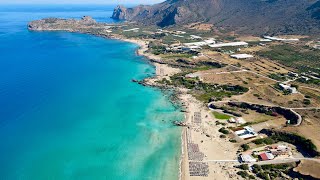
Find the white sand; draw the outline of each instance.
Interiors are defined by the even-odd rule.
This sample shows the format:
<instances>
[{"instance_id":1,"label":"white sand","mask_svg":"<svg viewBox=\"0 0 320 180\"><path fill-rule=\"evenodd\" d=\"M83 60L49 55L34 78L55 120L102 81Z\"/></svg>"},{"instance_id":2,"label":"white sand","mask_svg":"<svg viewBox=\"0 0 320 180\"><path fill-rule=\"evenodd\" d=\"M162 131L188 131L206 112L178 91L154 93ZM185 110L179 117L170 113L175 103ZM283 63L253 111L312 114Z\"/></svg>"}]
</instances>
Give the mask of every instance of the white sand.
<instances>
[{"instance_id":1,"label":"white sand","mask_svg":"<svg viewBox=\"0 0 320 180\"><path fill-rule=\"evenodd\" d=\"M190 129L187 130L191 133L191 137L193 142L199 145L199 150L205 154L204 161L211 160L235 160L236 156L237 146L225 139L221 139L219 136L222 134L217 131L221 128L215 125L215 120L212 116L210 110L199 102L193 97L189 94L183 93L180 97L181 101L185 104L187 108L186 117L186 121L189 125ZM224 179L241 179L236 174L237 170L233 167L234 163L224 162L209 162L209 170L210 172L208 177L193 177L189 175L189 166L187 154L186 138L185 133L186 130L184 130L183 139L184 137L183 146L184 152L182 157L181 170L181 180L215 179L219 180ZM202 123L200 126L192 123L192 117L195 112L201 112L202 119ZM210 137L205 136L209 135Z\"/></svg>"}]
</instances>

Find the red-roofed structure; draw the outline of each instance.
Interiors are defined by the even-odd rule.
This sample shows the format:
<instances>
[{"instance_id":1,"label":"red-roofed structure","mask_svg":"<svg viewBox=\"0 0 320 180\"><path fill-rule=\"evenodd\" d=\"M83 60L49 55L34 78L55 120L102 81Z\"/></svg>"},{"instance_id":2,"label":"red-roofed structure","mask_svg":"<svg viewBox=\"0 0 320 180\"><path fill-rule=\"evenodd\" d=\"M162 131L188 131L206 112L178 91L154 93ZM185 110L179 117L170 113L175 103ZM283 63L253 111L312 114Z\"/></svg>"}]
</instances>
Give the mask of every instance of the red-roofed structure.
<instances>
[{"instance_id":1,"label":"red-roofed structure","mask_svg":"<svg viewBox=\"0 0 320 180\"><path fill-rule=\"evenodd\" d=\"M269 160L266 154L267 153L263 153L259 155L259 157L262 161L266 161Z\"/></svg>"},{"instance_id":2,"label":"red-roofed structure","mask_svg":"<svg viewBox=\"0 0 320 180\"><path fill-rule=\"evenodd\" d=\"M274 159L274 156L270 153L268 153L264 152L266 153L261 153L259 156L260 160L265 161Z\"/></svg>"}]
</instances>

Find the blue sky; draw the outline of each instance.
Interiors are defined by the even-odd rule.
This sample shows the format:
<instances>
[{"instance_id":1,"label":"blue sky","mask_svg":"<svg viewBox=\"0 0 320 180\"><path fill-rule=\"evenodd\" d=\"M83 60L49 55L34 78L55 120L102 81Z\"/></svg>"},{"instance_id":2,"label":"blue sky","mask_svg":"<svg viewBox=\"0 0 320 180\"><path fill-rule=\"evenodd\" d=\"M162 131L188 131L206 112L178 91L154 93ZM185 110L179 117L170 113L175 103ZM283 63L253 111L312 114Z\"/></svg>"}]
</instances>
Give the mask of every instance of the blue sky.
<instances>
[{"instance_id":1,"label":"blue sky","mask_svg":"<svg viewBox=\"0 0 320 180\"><path fill-rule=\"evenodd\" d=\"M158 3L163 1L165 0L0 0L0 4L151 4Z\"/></svg>"}]
</instances>

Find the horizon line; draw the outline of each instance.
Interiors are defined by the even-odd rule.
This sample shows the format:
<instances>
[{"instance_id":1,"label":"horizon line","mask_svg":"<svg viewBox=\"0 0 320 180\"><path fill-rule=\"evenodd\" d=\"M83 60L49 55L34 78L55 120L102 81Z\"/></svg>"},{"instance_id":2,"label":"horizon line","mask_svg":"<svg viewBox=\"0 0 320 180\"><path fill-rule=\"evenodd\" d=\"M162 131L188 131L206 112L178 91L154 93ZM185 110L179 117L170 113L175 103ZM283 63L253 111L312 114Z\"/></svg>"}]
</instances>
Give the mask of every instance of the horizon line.
<instances>
[{"instance_id":1,"label":"horizon line","mask_svg":"<svg viewBox=\"0 0 320 180\"><path fill-rule=\"evenodd\" d=\"M114 3L13 3L9 2L11 3L0 3L0 5L152 5L152 4L144 3L116 3L118 4ZM152 3L155 4L157 3Z\"/></svg>"}]
</instances>

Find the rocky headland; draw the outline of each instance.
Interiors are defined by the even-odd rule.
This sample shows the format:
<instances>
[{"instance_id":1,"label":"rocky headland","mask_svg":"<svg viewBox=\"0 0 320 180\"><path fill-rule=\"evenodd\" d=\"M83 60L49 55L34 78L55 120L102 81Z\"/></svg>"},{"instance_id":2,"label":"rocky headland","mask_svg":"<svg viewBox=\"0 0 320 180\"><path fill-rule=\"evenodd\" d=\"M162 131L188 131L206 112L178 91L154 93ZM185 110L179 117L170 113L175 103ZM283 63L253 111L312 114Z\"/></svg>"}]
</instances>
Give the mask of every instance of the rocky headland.
<instances>
[{"instance_id":1,"label":"rocky headland","mask_svg":"<svg viewBox=\"0 0 320 180\"><path fill-rule=\"evenodd\" d=\"M102 33L106 34L110 31L107 30L111 27L107 25L109 24L101 23L97 23L92 17L88 16L83 16L80 20L74 19L67 19L51 18L47 18L33 21L28 24L28 29L32 31L59 31L78 32L96 34Z\"/></svg>"}]
</instances>

